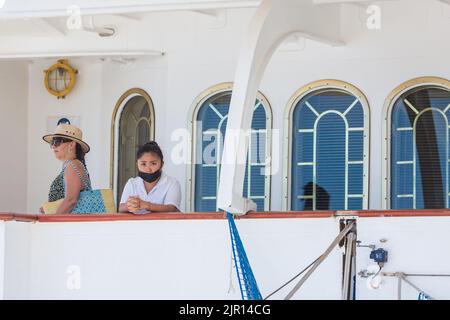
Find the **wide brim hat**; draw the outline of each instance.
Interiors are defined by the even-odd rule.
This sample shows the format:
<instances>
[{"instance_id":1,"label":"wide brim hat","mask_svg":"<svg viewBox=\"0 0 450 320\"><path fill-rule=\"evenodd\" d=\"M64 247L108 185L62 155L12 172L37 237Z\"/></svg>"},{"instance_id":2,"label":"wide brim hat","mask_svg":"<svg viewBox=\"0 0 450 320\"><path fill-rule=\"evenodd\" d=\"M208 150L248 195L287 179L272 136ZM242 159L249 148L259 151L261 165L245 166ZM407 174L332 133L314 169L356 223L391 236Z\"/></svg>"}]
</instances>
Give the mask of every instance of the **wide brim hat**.
<instances>
[{"instance_id":1,"label":"wide brim hat","mask_svg":"<svg viewBox=\"0 0 450 320\"><path fill-rule=\"evenodd\" d=\"M82 131L77 127L73 125L67 124L61 124L56 127L56 128L54 133L43 136L43 140L48 143L52 143L51 142L54 137L60 137L69 139L78 143L81 147L84 153L88 153L90 150L90 148L88 144L82 140Z\"/></svg>"}]
</instances>

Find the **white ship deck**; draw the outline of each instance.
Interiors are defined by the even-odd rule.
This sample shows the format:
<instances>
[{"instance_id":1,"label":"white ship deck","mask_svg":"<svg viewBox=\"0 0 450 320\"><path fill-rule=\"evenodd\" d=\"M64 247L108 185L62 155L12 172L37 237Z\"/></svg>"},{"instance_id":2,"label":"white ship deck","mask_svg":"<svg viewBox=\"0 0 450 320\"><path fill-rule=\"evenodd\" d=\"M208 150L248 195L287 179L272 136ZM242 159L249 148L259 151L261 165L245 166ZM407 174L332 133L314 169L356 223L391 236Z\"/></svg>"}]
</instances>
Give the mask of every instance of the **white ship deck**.
<instances>
[{"instance_id":1,"label":"white ship deck","mask_svg":"<svg viewBox=\"0 0 450 320\"><path fill-rule=\"evenodd\" d=\"M3 139L0 161L0 261L0 299L242 299L232 262L229 228L223 213L194 211L226 210L244 214L250 207L243 195L251 195L259 210L235 220L263 298L319 257L341 231L341 220L355 220L358 245L354 259L354 294L344 299L418 299L419 291L396 276L409 275L406 279L435 299L450 299L450 209L416 210L420 208L450 208L450 105L447 101L450 90L450 0L399 0L370 2L363 0L122 0L108 1L0 0L0 135ZM64 117L80 127L91 148L86 160L94 189L112 188L117 199L126 180L119 173L134 171L136 141L119 144L129 123L120 124L135 97L146 103L148 129L142 140L156 140L165 153L164 172L180 181L182 195L181 212L175 214L37 215L38 208L48 199L48 187L62 167L42 139ZM292 299L339 299L343 298L344 248L336 246ZM45 90L44 72L59 59L67 59L78 71L75 87L64 99L58 99ZM219 135L226 118L228 130L250 129L255 96L265 109L258 132L258 159L245 166L248 138ZM345 136L339 145L333 141L340 129L337 124L322 145L346 154L330 165L326 152L319 153L319 118L328 113L339 114L345 123ZM325 176L334 176L328 180L330 202L341 196L343 211L302 211L309 200L317 210L318 192L307 193L305 186ZM307 105L309 96L327 96L328 92L353 98L342 111L333 105L326 110ZM376 263L369 257L371 249L365 245L388 250L388 261L380 272L379 289L366 275ZM230 99L220 106L228 109L223 114L215 109L212 117L199 118L200 110L225 93ZM428 138L416 144L418 118L432 109L432 130L422 130ZM213 162L203 163L205 135L209 138L216 133ZM299 127L304 118L293 115L305 105L317 119L312 126ZM434 96L413 104L404 95L421 91ZM245 169L261 169L263 179L245 182ZM356 104L360 109L357 123L349 125L348 117ZM269 299L283 299L293 287L294 282ZM221 125L203 130L198 122L215 122ZM396 122L393 111L411 114ZM222 166L221 151L232 160ZM350 134L358 137L349 150ZM334 172L346 172L335 180ZM439 164L443 170L428 171Z\"/></svg>"},{"instance_id":2,"label":"white ship deck","mask_svg":"<svg viewBox=\"0 0 450 320\"><path fill-rule=\"evenodd\" d=\"M221 213L164 214L132 215L70 215L48 216L25 214L1 213L0 218L0 275L0 294L6 299L240 299L239 287L231 266L231 248L227 222ZM414 211L325 212L289 212L251 213L236 222L263 298L320 256L339 232L340 219L356 219L357 239L364 245L373 245L387 249L390 258L381 272L425 275L406 278L435 299L449 299L450 278L429 276L447 274L450 257L446 249L450 244L450 211L443 210ZM343 248L336 247L292 299L342 299ZM399 297L398 278L384 275L379 289L369 289L367 278L356 275L355 299L418 299L419 292L404 282ZM358 273L374 263L369 257L370 248L358 247L356 251L356 269ZM294 282L269 299L283 299L292 288ZM231 279L235 291L229 291Z\"/></svg>"}]
</instances>

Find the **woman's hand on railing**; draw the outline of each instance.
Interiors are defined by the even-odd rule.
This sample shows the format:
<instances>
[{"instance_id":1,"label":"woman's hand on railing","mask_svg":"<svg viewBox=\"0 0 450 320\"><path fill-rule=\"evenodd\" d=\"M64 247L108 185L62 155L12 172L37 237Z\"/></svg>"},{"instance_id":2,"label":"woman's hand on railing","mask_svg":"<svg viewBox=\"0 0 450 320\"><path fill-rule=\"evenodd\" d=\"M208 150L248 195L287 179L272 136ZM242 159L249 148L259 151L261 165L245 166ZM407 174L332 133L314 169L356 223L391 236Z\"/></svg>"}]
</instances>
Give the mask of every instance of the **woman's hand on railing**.
<instances>
[{"instance_id":1,"label":"woman's hand on railing","mask_svg":"<svg viewBox=\"0 0 450 320\"><path fill-rule=\"evenodd\" d=\"M132 213L138 212L141 208L141 201L142 201L139 197L135 196L132 196L128 198L126 205L128 211Z\"/></svg>"}]
</instances>

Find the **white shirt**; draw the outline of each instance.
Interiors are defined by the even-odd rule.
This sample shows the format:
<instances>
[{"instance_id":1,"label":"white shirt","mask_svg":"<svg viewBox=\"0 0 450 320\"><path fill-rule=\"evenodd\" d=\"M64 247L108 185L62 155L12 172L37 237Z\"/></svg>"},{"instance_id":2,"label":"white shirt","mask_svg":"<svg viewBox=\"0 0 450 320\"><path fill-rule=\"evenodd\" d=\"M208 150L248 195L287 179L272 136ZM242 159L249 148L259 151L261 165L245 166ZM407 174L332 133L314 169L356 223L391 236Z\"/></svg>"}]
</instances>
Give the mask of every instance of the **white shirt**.
<instances>
[{"instance_id":1,"label":"white shirt","mask_svg":"<svg viewBox=\"0 0 450 320\"><path fill-rule=\"evenodd\" d=\"M145 189L144 180L140 177L130 178L127 182L122 193L120 204L125 204L130 196L138 196L141 200L157 204L174 205L180 212L181 196L181 186L177 179L166 175L162 172L160 179L150 192L148 194ZM142 208L142 210L135 213L141 214L150 212Z\"/></svg>"}]
</instances>

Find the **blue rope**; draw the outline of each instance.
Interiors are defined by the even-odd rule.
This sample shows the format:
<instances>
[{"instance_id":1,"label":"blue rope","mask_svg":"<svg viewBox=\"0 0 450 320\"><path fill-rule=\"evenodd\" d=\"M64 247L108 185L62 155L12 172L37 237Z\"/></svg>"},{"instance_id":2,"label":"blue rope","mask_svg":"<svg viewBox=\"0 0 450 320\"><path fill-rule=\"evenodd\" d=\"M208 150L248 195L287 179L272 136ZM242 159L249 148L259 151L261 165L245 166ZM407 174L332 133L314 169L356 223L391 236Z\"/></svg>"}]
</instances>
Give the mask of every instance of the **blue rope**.
<instances>
[{"instance_id":1,"label":"blue rope","mask_svg":"<svg viewBox=\"0 0 450 320\"><path fill-rule=\"evenodd\" d=\"M353 295L352 300L356 300L356 275L354 275L353 278Z\"/></svg>"},{"instance_id":2,"label":"blue rope","mask_svg":"<svg viewBox=\"0 0 450 320\"><path fill-rule=\"evenodd\" d=\"M243 300L262 300L262 296L260 292L249 262L247 256L232 215L227 212L227 218L228 218L230 234L233 256L235 263L236 270L240 288L241 295Z\"/></svg>"},{"instance_id":3,"label":"blue rope","mask_svg":"<svg viewBox=\"0 0 450 320\"><path fill-rule=\"evenodd\" d=\"M420 292L418 296L418 300L433 300L430 296L423 292Z\"/></svg>"}]
</instances>

